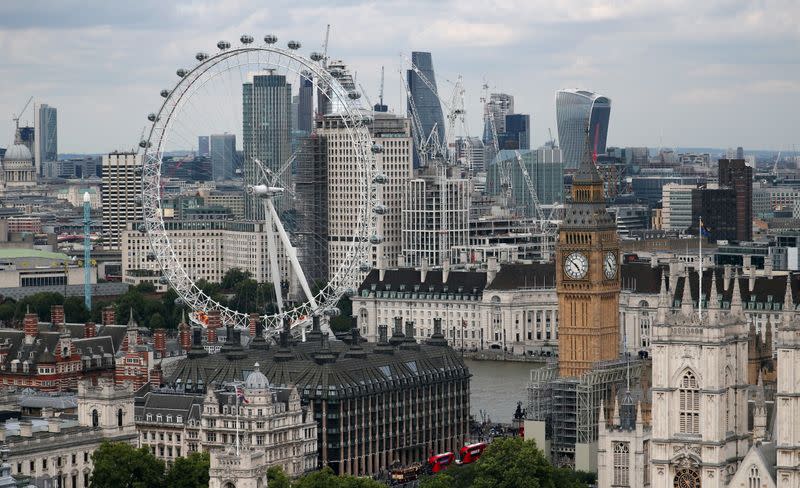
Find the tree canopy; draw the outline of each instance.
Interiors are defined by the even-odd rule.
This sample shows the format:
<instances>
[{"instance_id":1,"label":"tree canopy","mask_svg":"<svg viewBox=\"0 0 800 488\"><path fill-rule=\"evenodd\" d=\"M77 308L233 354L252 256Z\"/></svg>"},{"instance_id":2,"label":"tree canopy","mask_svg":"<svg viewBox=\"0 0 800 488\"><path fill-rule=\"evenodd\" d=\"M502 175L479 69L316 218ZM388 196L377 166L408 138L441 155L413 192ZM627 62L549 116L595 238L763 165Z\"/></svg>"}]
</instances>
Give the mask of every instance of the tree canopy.
<instances>
[{"instance_id":1,"label":"tree canopy","mask_svg":"<svg viewBox=\"0 0 800 488\"><path fill-rule=\"evenodd\" d=\"M165 486L171 488L207 488L209 483L210 456L208 452L193 452L187 457L181 457L177 458L167 473L165 480Z\"/></svg>"},{"instance_id":2,"label":"tree canopy","mask_svg":"<svg viewBox=\"0 0 800 488\"><path fill-rule=\"evenodd\" d=\"M103 442L99 448L92 454L92 460L94 467L90 480L90 488L158 488L164 486L164 476L165 466L163 462L155 458L148 449L144 448L137 449L127 443L115 443Z\"/></svg>"}]
</instances>

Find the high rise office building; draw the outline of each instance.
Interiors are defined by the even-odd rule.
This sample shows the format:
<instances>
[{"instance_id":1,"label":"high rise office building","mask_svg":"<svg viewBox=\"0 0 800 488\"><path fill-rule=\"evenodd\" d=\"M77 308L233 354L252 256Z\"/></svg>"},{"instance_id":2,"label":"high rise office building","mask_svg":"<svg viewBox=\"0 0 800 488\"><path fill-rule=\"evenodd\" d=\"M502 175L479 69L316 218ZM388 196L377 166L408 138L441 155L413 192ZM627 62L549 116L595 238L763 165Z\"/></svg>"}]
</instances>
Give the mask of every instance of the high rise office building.
<instances>
[{"instance_id":1,"label":"high rise office building","mask_svg":"<svg viewBox=\"0 0 800 488\"><path fill-rule=\"evenodd\" d=\"M36 149L34 153L37 174L42 174L42 162L49 162L57 160L57 109L46 104L41 104L35 112L36 144Z\"/></svg>"},{"instance_id":2,"label":"high rise office building","mask_svg":"<svg viewBox=\"0 0 800 488\"><path fill-rule=\"evenodd\" d=\"M311 135L300 138L296 157L297 171L295 179L295 185L297 221L297 241L298 258L309 282L328 281L328 216L329 208L328 167L328 138L317 133Z\"/></svg>"},{"instance_id":3,"label":"high rise office building","mask_svg":"<svg viewBox=\"0 0 800 488\"><path fill-rule=\"evenodd\" d=\"M437 96L422 80L414 70L407 70L407 81L413 103L416 108L424 138L428 137L435 128L438 133L438 142L443 145L445 140L445 130L444 119L441 105ZM436 83L432 60L431 53L414 51L412 55L412 62L431 84L436 87ZM414 153L414 167L419 166L418 154ZM414 112L410 101L407 108L409 117Z\"/></svg>"},{"instance_id":4,"label":"high rise office building","mask_svg":"<svg viewBox=\"0 0 800 488\"><path fill-rule=\"evenodd\" d=\"M611 99L590 91L572 89L558 90L556 96L556 110L559 142L562 149L566 169L577 169L580 162L585 143L588 121L590 129L590 142L592 149L595 154L605 153L611 106Z\"/></svg>"},{"instance_id":5,"label":"high rise office building","mask_svg":"<svg viewBox=\"0 0 800 488\"><path fill-rule=\"evenodd\" d=\"M500 176L502 167L508 167L511 184L511 203L523 216L534 217L534 209L530 189L517 159L518 151L536 193L537 198L540 204L547 205L564 201L563 166L561 150L557 148L543 148L535 150L523 150L519 151L501 150L487 168L487 193L491 195L501 195L505 193Z\"/></svg>"},{"instance_id":6,"label":"high rise office building","mask_svg":"<svg viewBox=\"0 0 800 488\"><path fill-rule=\"evenodd\" d=\"M377 188L377 199L386 209L386 213L377 217L376 233L382 237L382 243L372 246L371 265L382 267L397 267L398 257L402 251L402 216L403 196L407 183L413 176L413 146L409 119L388 113L375 113L370 129L373 142L383 147L383 152L376 154L376 167L378 172L386 176L388 181ZM358 184L364 177L354 165L352 145L348 133L339 117L331 116L323 119L316 133L328 139L328 230L329 234L328 255L329 275L334 275L345 260L358 224L353 219L364 205L366 196L362 187Z\"/></svg>"},{"instance_id":7,"label":"high rise office building","mask_svg":"<svg viewBox=\"0 0 800 488\"><path fill-rule=\"evenodd\" d=\"M697 185L675 183L671 182L664 185L662 189L662 209L663 229L684 232L692 226L692 202L693 200L692 193L697 187Z\"/></svg>"},{"instance_id":8,"label":"high rise office building","mask_svg":"<svg viewBox=\"0 0 800 488\"><path fill-rule=\"evenodd\" d=\"M522 150L530 149L530 116L526 114L509 114L505 116L504 131L498 134L499 149Z\"/></svg>"},{"instance_id":9,"label":"high rise office building","mask_svg":"<svg viewBox=\"0 0 800 488\"><path fill-rule=\"evenodd\" d=\"M514 113L514 99L513 95L502 93L492 93L485 109L492 118L494 122L495 128L498 134L506 132L506 116Z\"/></svg>"},{"instance_id":10,"label":"high rise office building","mask_svg":"<svg viewBox=\"0 0 800 488\"><path fill-rule=\"evenodd\" d=\"M202 157L209 156L210 152L210 145L209 136L198 136L198 156Z\"/></svg>"},{"instance_id":11,"label":"high rise office building","mask_svg":"<svg viewBox=\"0 0 800 488\"><path fill-rule=\"evenodd\" d=\"M736 240L741 242L752 240L752 207L753 185L753 168L747 165L745 159L719 159L719 182L720 186L729 188L735 190L736 196L736 204L735 208L736 218Z\"/></svg>"},{"instance_id":12,"label":"high rise office building","mask_svg":"<svg viewBox=\"0 0 800 488\"><path fill-rule=\"evenodd\" d=\"M313 128L313 102L314 92L312 79L302 78L300 82L297 109L297 122L296 129L308 133L310 133Z\"/></svg>"},{"instance_id":13,"label":"high rise office building","mask_svg":"<svg viewBox=\"0 0 800 488\"><path fill-rule=\"evenodd\" d=\"M264 167L278 173L291 155L291 85L287 83L286 76L268 72L249 74L249 81L243 84L243 127L244 179L245 185L260 184L263 178L255 160L258 159ZM245 219L264 220L264 209L260 200L252 195L245 195ZM283 184L291 185L291 173L286 171L281 174ZM280 198L275 201L278 212L282 210L282 203Z\"/></svg>"},{"instance_id":14,"label":"high rise office building","mask_svg":"<svg viewBox=\"0 0 800 488\"><path fill-rule=\"evenodd\" d=\"M235 173L236 153L236 139L234 134L216 134L209 137L209 147L212 171L212 176L215 181L228 180L232 179Z\"/></svg>"},{"instance_id":15,"label":"high rise office building","mask_svg":"<svg viewBox=\"0 0 800 488\"><path fill-rule=\"evenodd\" d=\"M114 152L102 156L102 180L101 189L104 244L108 249L120 249L121 235L125 229L128 222L138 221L142 220L142 209L141 204L137 202L137 197L141 195L142 188L141 177L135 174L135 168L142 165L141 156L134 153Z\"/></svg>"},{"instance_id":16,"label":"high rise office building","mask_svg":"<svg viewBox=\"0 0 800 488\"><path fill-rule=\"evenodd\" d=\"M441 169L434 165L419 170L414 178L407 183L402 210L402 244L405 266L419 267L424 259L429 265L438 266L450 261L451 248L469 245L469 219L471 180L456 173L458 167L446 168L444 175Z\"/></svg>"},{"instance_id":17,"label":"high rise office building","mask_svg":"<svg viewBox=\"0 0 800 488\"><path fill-rule=\"evenodd\" d=\"M36 132L35 127L24 126L22 127L18 127L18 134L19 142L27 147L34 158L37 151L35 143L36 139ZM38 167L37 170L38 173Z\"/></svg>"},{"instance_id":18,"label":"high rise office building","mask_svg":"<svg viewBox=\"0 0 800 488\"><path fill-rule=\"evenodd\" d=\"M480 137L457 137L455 141L456 158L464 167L469 169L472 174L475 174L486 171L486 148L484 143Z\"/></svg>"}]
</instances>

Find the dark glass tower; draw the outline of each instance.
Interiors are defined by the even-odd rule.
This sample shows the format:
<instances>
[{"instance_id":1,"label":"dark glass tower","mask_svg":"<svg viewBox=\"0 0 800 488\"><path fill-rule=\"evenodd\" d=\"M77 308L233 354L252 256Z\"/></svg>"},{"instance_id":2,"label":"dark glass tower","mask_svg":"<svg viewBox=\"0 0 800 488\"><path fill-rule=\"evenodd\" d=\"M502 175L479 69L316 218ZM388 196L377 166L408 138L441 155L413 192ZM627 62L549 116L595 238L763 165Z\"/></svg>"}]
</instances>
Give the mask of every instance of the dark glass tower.
<instances>
[{"instance_id":1,"label":"dark glass tower","mask_svg":"<svg viewBox=\"0 0 800 488\"><path fill-rule=\"evenodd\" d=\"M498 141L500 149L523 150L530 149L530 116L526 114L509 114L505 116L505 132L498 135Z\"/></svg>"},{"instance_id":2,"label":"dark glass tower","mask_svg":"<svg viewBox=\"0 0 800 488\"><path fill-rule=\"evenodd\" d=\"M302 78L300 82L298 103L297 108L297 130L304 131L307 133L311 132L313 128L313 102L314 92L313 83L310 79Z\"/></svg>"},{"instance_id":3,"label":"dark glass tower","mask_svg":"<svg viewBox=\"0 0 800 488\"><path fill-rule=\"evenodd\" d=\"M611 106L611 100L596 93L583 90L566 89L556 92L556 103L558 134L560 145L562 150L565 169L577 169L582 157L587 130L586 124L589 120L589 142L594 153L599 154L605 153Z\"/></svg>"},{"instance_id":4,"label":"dark glass tower","mask_svg":"<svg viewBox=\"0 0 800 488\"><path fill-rule=\"evenodd\" d=\"M445 129L442 109L438 98L434 92L426 85L415 71L408 69L407 74L408 87L420 121L424 140L435 127L438 132L438 140L443 146L445 139ZM433 86L437 86L430 52L412 52L412 62ZM414 157L414 166L418 167L420 163L416 151ZM410 102L407 108L409 116L412 116L413 110Z\"/></svg>"},{"instance_id":5,"label":"dark glass tower","mask_svg":"<svg viewBox=\"0 0 800 488\"><path fill-rule=\"evenodd\" d=\"M264 167L278 173L281 167L291 157L291 85L287 83L284 75L266 74L252 75L252 81L243 84L243 127L244 179L245 185L253 185L262 183L262 176L254 160L258 159ZM249 220L264 220L264 211L261 200L245 193L245 217ZM290 185L290 172L283 172L282 183ZM276 206L280 212L280 201L276 200Z\"/></svg>"}]
</instances>

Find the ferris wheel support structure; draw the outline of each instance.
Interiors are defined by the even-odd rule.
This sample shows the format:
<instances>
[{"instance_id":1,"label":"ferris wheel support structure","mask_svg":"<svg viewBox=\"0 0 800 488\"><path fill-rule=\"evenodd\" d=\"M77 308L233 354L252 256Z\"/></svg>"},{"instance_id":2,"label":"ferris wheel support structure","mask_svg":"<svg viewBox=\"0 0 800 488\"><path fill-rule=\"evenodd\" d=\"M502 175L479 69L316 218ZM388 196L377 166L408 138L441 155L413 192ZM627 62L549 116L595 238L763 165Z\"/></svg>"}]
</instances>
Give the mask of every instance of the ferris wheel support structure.
<instances>
[{"instance_id":1,"label":"ferris wheel support structure","mask_svg":"<svg viewBox=\"0 0 800 488\"><path fill-rule=\"evenodd\" d=\"M184 268L171 244L165 228L161 203L162 199L161 162L171 131L183 108L202 87L227 71L238 69L281 69L299 76L312 77L320 90L331 100L337 100L338 112L353 148L360 180L353 182L365 192L364 207L358 212L353 240L343 265L317 294L313 295L300 267L296 252L268 197L265 203L269 209L268 230L274 224L291 266L308 300L288 310L281 302L278 314L262 314L266 334L273 333L281 328L285 318L294 326L305 327L313 314L336 315L335 305L345 292L358 286L359 264L369 259L370 239L374 237L376 222L374 210L377 204L377 172L371 137L365 124L368 120L358 102L360 94L349 92L338 82L334 73L329 72L314 52L310 59L296 53L301 43L290 41L286 50L276 46L277 37L270 35L264 36L265 45L254 45L252 36L243 35L239 46L233 47L225 40L217 44L219 52L212 55L198 53L195 57L199 63L191 69L179 69L176 73L180 79L171 90L161 90L164 99L157 112L147 115L152 127L138 145L143 149L142 166L136 170L142 177L142 193L137 199L142 206L143 222L138 231L148 234L152 257L161 265L162 283L167 283L176 291L182 304L191 309L194 321L203 325L195 315L219 309L223 323L240 328L248 328L249 315L224 306L206 294ZM277 272L277 245L270 245L270 267ZM282 302L280 285L276 283L276 301ZM283 167L289 168L292 162L286 162Z\"/></svg>"}]
</instances>

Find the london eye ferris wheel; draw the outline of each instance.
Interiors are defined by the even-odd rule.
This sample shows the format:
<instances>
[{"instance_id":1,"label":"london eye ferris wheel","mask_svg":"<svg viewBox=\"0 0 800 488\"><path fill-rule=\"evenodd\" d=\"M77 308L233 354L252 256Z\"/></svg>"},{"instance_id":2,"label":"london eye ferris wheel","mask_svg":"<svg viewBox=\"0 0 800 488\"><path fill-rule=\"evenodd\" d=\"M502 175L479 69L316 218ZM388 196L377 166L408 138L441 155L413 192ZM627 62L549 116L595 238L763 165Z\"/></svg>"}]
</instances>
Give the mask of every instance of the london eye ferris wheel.
<instances>
[{"instance_id":1,"label":"london eye ferris wheel","mask_svg":"<svg viewBox=\"0 0 800 488\"><path fill-rule=\"evenodd\" d=\"M234 267L248 268L257 280L271 284L271 296L257 306L267 334L288 323L304 329L314 314L336 315L336 302L355 291L360 276L370 268L370 248L381 239L376 233L376 217L385 207L377 201L377 186L387 180L376 168L375 155L383 149L372 144L368 128L372 113L362 108L360 94L340 67L328 67L326 55L314 52L307 57L299 54L301 43L290 40L283 49L274 35L266 35L262 42L244 34L237 45L220 40L214 53L197 52L192 66L178 69L175 86L161 91L162 102L158 110L148 115L150 125L140 143L143 165L135 170L141 174L143 224L136 230L147 235L150 250L147 259L158 264L161 283L171 285L198 325L211 310L219 310L223 324L246 328L250 314L211 296L200 281ZM342 190L324 177L324 144L295 118L315 112L316 123L333 120L339 138L348 146L348 181L335 183L357 193L351 218L353 231L344 259L337 261L336 269L329 269L325 220L328 193ZM238 219L212 213L194 221L182 214L171 177L180 169L183 175L200 167L210 168L212 174L188 175L188 179L213 180L208 188L228 187L233 202L240 202L245 209ZM201 136L210 137L209 147L192 151Z\"/></svg>"}]
</instances>

